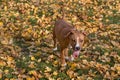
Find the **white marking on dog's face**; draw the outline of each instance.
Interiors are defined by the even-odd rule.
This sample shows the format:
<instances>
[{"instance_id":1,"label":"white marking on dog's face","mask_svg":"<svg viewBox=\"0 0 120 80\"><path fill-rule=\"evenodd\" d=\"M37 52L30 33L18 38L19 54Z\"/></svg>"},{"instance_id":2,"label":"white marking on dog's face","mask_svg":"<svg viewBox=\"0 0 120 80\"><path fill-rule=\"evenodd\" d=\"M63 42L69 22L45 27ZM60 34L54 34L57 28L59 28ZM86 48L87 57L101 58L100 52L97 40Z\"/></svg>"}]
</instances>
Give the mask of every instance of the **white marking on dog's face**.
<instances>
[{"instance_id":1,"label":"white marking on dog's face","mask_svg":"<svg viewBox=\"0 0 120 80\"><path fill-rule=\"evenodd\" d=\"M71 45L73 50L80 50L82 48L84 41L84 35L79 32L75 32L69 37L70 39L70 45Z\"/></svg>"},{"instance_id":2,"label":"white marking on dog's face","mask_svg":"<svg viewBox=\"0 0 120 80\"><path fill-rule=\"evenodd\" d=\"M79 36L78 38L77 36L76 45L75 47L80 47L79 38Z\"/></svg>"}]
</instances>

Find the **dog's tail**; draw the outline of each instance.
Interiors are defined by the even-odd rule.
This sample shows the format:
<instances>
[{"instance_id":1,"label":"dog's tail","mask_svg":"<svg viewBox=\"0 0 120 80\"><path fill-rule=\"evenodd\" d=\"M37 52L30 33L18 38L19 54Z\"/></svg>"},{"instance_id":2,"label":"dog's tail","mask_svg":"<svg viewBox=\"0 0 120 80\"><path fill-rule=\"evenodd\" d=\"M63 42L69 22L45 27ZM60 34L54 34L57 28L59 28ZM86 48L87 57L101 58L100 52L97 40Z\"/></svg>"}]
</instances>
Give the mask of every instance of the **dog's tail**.
<instances>
[{"instance_id":1,"label":"dog's tail","mask_svg":"<svg viewBox=\"0 0 120 80\"><path fill-rule=\"evenodd\" d=\"M64 9L64 5L62 5L61 8L62 19L64 19L65 15Z\"/></svg>"}]
</instances>

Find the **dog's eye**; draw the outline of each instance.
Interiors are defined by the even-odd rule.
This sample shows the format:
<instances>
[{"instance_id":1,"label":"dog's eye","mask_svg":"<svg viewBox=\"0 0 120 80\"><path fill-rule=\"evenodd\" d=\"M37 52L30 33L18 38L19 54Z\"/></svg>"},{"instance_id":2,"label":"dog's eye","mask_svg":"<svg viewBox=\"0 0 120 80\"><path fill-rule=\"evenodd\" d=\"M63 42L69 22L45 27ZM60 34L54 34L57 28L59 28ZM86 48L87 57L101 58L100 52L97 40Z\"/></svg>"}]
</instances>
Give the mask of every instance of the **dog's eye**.
<instances>
[{"instance_id":1,"label":"dog's eye","mask_svg":"<svg viewBox=\"0 0 120 80\"><path fill-rule=\"evenodd\" d=\"M83 42L83 40L80 40L80 42Z\"/></svg>"},{"instance_id":2,"label":"dog's eye","mask_svg":"<svg viewBox=\"0 0 120 80\"><path fill-rule=\"evenodd\" d=\"M75 42L75 39L71 40L74 42Z\"/></svg>"}]
</instances>

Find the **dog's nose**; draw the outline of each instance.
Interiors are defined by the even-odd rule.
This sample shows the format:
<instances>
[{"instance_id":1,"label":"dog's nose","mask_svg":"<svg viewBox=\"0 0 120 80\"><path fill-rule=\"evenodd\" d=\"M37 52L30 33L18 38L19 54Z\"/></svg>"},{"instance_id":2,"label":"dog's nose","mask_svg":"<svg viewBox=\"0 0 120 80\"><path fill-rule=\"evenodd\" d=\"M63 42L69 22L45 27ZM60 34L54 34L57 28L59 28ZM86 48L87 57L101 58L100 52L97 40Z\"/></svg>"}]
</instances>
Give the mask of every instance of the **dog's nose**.
<instances>
[{"instance_id":1,"label":"dog's nose","mask_svg":"<svg viewBox=\"0 0 120 80\"><path fill-rule=\"evenodd\" d=\"M75 47L75 50L80 50L80 47Z\"/></svg>"}]
</instances>

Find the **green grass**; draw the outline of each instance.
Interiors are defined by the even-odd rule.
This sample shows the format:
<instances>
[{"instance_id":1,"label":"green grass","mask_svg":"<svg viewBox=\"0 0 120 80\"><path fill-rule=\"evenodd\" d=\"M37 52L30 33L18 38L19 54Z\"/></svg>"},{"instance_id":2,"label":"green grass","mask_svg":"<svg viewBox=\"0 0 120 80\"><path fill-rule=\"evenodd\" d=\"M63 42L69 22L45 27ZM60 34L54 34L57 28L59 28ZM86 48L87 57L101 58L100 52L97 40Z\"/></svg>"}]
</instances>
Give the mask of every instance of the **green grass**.
<instances>
[{"instance_id":1,"label":"green grass","mask_svg":"<svg viewBox=\"0 0 120 80\"><path fill-rule=\"evenodd\" d=\"M37 19L35 18L29 18L28 23L29 21L31 25L34 26L37 24Z\"/></svg>"}]
</instances>

